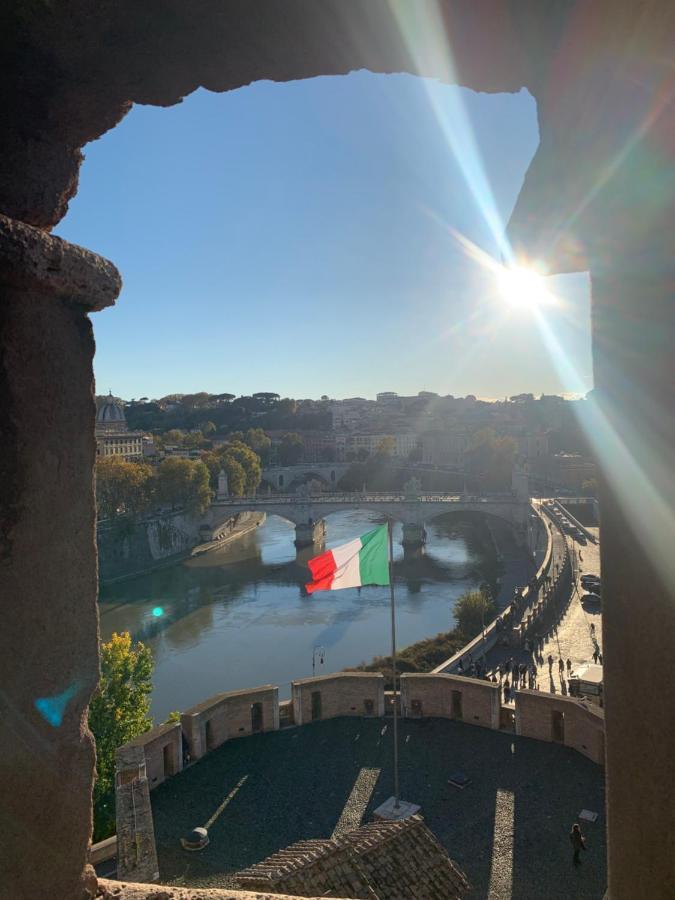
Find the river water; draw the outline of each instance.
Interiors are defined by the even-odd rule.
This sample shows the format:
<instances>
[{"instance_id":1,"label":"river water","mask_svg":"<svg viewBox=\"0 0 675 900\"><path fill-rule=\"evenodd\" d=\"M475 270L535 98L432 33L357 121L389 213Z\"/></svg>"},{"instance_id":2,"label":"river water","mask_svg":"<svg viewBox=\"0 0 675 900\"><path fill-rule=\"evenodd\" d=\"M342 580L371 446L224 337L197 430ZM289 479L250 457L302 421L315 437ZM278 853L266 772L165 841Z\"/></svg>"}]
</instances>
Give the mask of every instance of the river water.
<instances>
[{"instance_id":1,"label":"river water","mask_svg":"<svg viewBox=\"0 0 675 900\"><path fill-rule=\"evenodd\" d=\"M390 651L389 588L371 587L306 595L302 586L309 579L306 563L310 550L296 555L293 525L272 515L261 527L219 550L166 569L100 589L101 638L106 641L114 631L127 631L150 646L155 660L152 714L158 724L173 710L183 710L219 692L247 688L269 683L279 685L281 699L290 696L290 680L312 675L313 648L323 647L324 663L317 662L317 674L341 670ZM453 627L452 605L461 593L495 577L496 560L493 542L482 517L451 514L428 524L426 550L420 557L403 559L400 524L394 528L394 545L398 644L399 648ZM379 521L373 513L357 511L333 513L327 520L326 548L341 544L371 529ZM506 528L493 519L491 527L500 544L509 540Z\"/></svg>"}]
</instances>

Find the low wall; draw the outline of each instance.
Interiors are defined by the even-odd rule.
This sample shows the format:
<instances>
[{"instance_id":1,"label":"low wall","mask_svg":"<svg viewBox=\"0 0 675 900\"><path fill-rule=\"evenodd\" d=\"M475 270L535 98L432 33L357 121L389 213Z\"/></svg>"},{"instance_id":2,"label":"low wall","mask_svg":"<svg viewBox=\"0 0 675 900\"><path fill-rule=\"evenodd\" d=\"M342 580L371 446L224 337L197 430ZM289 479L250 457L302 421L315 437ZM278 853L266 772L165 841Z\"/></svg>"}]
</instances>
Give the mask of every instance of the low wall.
<instances>
[{"instance_id":1,"label":"low wall","mask_svg":"<svg viewBox=\"0 0 675 900\"><path fill-rule=\"evenodd\" d=\"M517 691L515 718L516 733L521 736L549 742L556 741L576 750L600 765L604 765L604 714L601 708L568 697L527 690Z\"/></svg>"},{"instance_id":2,"label":"low wall","mask_svg":"<svg viewBox=\"0 0 675 900\"><path fill-rule=\"evenodd\" d=\"M111 583L172 564L189 555L194 548L206 539L210 540L214 537L211 531L205 536L202 529L204 517L187 515L184 509L136 521L123 517L113 520L106 520L97 524L97 542L100 579L102 583ZM236 528L249 522L256 523L260 515L253 513L234 513L216 528L218 540L234 532Z\"/></svg>"},{"instance_id":3,"label":"low wall","mask_svg":"<svg viewBox=\"0 0 675 900\"><path fill-rule=\"evenodd\" d=\"M246 736L258 732L279 730L279 710L278 687L270 685L266 685L259 688L219 694L185 711L181 716L181 725L188 743L190 755L193 760L201 758L206 752L215 749L229 739Z\"/></svg>"},{"instance_id":4,"label":"low wall","mask_svg":"<svg viewBox=\"0 0 675 900\"><path fill-rule=\"evenodd\" d=\"M182 740L182 731L180 723L169 723L160 725L132 740L126 746L143 748L145 757L146 773L150 790L158 786L168 777L179 773L183 767Z\"/></svg>"},{"instance_id":5,"label":"low wall","mask_svg":"<svg viewBox=\"0 0 675 900\"><path fill-rule=\"evenodd\" d=\"M495 619L486 626L484 630L448 659L432 670L432 674L450 672L458 665L460 660L466 661L470 654L474 659L478 659L496 645L497 641L510 633L514 640L520 640L522 631L520 623L515 623L511 612L507 609L499 614ZM547 546L543 560L535 576L536 588L537 592L549 573L553 555L553 542L551 532L546 520L539 509L533 507L547 535ZM530 586L526 586L521 593L524 600L528 602L531 592ZM497 626L499 621L503 627L500 631Z\"/></svg>"},{"instance_id":6,"label":"low wall","mask_svg":"<svg viewBox=\"0 0 675 900\"><path fill-rule=\"evenodd\" d=\"M490 682L472 678L448 674L430 674L406 673L400 677L400 690L402 715L409 718L436 717L462 720L468 723L498 729L500 721L500 687Z\"/></svg>"},{"instance_id":7,"label":"low wall","mask_svg":"<svg viewBox=\"0 0 675 900\"><path fill-rule=\"evenodd\" d=\"M304 895L300 897L288 895L243 891L226 888L220 889L210 889L195 887L174 887L162 885L151 885L139 883L132 883L103 879L99 879L98 883L101 894L101 900L146 900L193 900L323 900L323 898Z\"/></svg>"},{"instance_id":8,"label":"low wall","mask_svg":"<svg viewBox=\"0 0 675 900\"><path fill-rule=\"evenodd\" d=\"M297 726L319 719L326 719L341 716L367 716L382 717L384 713L384 676L378 673L345 672L314 677L295 681L291 683L294 722Z\"/></svg>"}]
</instances>

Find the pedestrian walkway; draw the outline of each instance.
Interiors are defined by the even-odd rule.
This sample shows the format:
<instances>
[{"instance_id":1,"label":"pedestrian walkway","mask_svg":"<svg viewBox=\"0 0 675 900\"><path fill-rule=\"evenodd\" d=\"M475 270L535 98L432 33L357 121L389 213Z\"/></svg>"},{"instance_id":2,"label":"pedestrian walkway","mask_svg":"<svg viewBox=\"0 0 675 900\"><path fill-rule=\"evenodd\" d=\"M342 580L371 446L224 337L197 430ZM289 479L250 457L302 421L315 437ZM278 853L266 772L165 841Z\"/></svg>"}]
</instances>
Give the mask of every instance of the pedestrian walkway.
<instances>
[{"instance_id":1,"label":"pedestrian walkway","mask_svg":"<svg viewBox=\"0 0 675 900\"><path fill-rule=\"evenodd\" d=\"M566 663L569 658L572 673L582 665L592 663L595 646L602 653L602 622L600 608L590 605L583 605L581 599L585 592L580 583L581 574L600 574L600 556L599 543L582 545L554 529L554 560L562 557L566 543L573 561L574 583L573 593L560 619L552 629L537 641L527 641L525 647L519 648L498 645L492 648L480 662L488 678L496 674L503 684L513 685L513 671L521 666L536 667L536 686L538 690L567 694L569 671ZM526 669L523 683L518 672L515 685L528 688L531 684L531 669ZM588 528L590 532L599 540L599 528ZM550 655L553 661L550 673L548 659ZM560 659L565 667L560 670Z\"/></svg>"}]
</instances>

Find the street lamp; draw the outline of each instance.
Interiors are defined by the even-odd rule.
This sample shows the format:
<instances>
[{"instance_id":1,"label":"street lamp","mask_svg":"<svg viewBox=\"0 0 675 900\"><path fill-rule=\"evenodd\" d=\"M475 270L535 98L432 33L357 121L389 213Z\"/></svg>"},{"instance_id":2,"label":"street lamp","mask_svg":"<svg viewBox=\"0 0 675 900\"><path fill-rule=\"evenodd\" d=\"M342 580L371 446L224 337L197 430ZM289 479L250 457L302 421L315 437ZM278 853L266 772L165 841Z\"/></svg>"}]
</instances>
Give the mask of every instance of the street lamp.
<instances>
[{"instance_id":1,"label":"street lamp","mask_svg":"<svg viewBox=\"0 0 675 900\"><path fill-rule=\"evenodd\" d=\"M321 667L324 663L325 655L325 649L321 646L316 646L313 648L312 667L313 676L315 675L317 659Z\"/></svg>"}]
</instances>

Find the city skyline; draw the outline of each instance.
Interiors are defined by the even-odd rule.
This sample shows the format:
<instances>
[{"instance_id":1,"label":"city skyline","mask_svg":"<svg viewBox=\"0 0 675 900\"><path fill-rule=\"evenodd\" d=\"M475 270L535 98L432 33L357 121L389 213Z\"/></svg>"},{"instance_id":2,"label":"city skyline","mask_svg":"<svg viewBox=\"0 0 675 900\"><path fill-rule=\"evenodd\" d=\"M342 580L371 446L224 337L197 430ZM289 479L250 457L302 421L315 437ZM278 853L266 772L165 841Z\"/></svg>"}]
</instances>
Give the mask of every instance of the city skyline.
<instances>
[{"instance_id":1,"label":"city skyline","mask_svg":"<svg viewBox=\"0 0 675 900\"><path fill-rule=\"evenodd\" d=\"M282 396L306 396L308 384L317 385L316 395L371 396L384 388L406 393L420 390L495 398L520 392L584 393L591 388L589 289L586 276L557 276L548 280L560 303L538 315L503 302L492 273L465 250L472 245L489 260L501 260L504 229L538 140L535 105L529 93L484 95L406 75L383 76L360 72L341 78L321 78L281 85L265 82L219 96L199 90L169 110L138 106L113 130L86 147L80 187L56 233L108 256L121 270L125 285L115 308L95 318L97 389L132 397L139 382L147 395L226 389L238 394L274 382ZM551 351L551 334L560 348Z\"/></svg>"}]
</instances>

